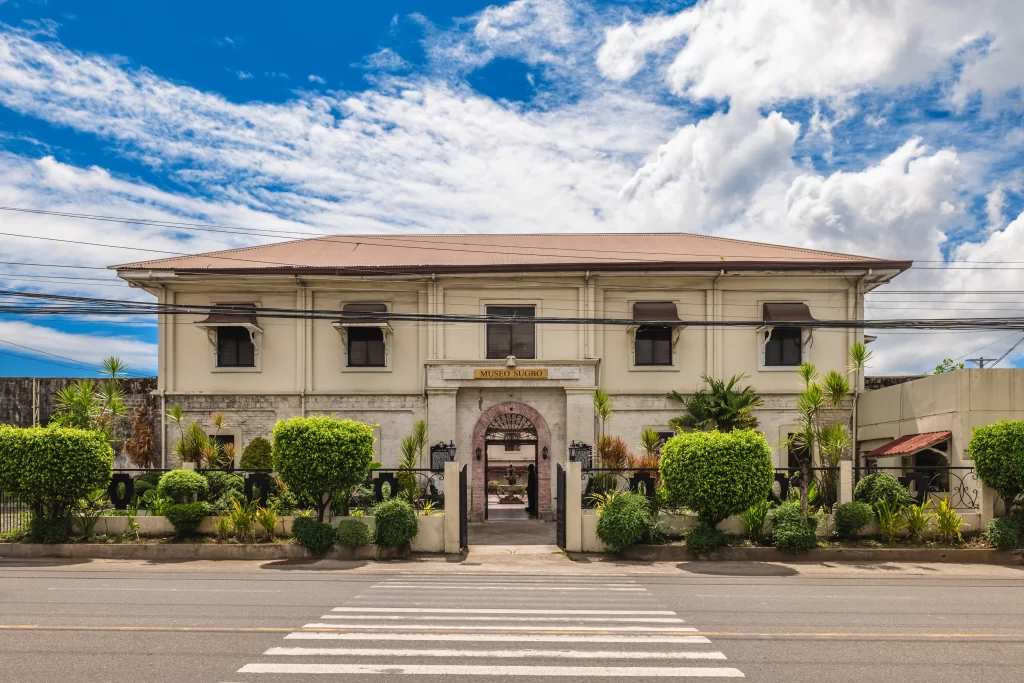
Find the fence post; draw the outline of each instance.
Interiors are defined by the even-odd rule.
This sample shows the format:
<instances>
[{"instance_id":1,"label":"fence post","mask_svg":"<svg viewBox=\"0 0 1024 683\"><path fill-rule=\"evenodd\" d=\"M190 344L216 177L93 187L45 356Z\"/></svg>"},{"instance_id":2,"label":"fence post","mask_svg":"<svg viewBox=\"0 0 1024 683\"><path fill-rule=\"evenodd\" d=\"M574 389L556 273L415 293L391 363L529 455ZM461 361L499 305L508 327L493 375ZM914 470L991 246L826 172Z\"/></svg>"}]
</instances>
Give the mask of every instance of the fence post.
<instances>
[{"instance_id":1,"label":"fence post","mask_svg":"<svg viewBox=\"0 0 1024 683\"><path fill-rule=\"evenodd\" d=\"M844 460L839 463L839 493L838 498L840 504L848 503L853 501L853 496L854 486L852 461Z\"/></svg>"},{"instance_id":2,"label":"fence post","mask_svg":"<svg viewBox=\"0 0 1024 683\"><path fill-rule=\"evenodd\" d=\"M461 554L460 539L460 501L459 492L461 463L456 462L444 462L444 489L445 493L444 508L444 553L449 554Z\"/></svg>"},{"instance_id":3,"label":"fence post","mask_svg":"<svg viewBox=\"0 0 1024 683\"><path fill-rule=\"evenodd\" d=\"M571 552L582 552L582 464L578 462L567 462L565 474L566 478L565 493L566 500L565 511L565 539L566 545L565 550Z\"/></svg>"}]
</instances>

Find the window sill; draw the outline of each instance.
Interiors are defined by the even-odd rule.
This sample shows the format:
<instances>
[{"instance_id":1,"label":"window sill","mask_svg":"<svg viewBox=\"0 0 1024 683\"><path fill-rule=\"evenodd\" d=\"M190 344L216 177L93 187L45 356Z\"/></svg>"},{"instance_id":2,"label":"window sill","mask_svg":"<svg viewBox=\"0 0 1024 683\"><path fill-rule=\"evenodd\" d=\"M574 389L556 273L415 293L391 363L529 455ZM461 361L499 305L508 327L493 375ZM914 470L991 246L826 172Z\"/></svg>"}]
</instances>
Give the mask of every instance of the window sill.
<instances>
[{"instance_id":1,"label":"window sill","mask_svg":"<svg viewBox=\"0 0 1024 683\"><path fill-rule=\"evenodd\" d=\"M387 373L392 372L392 368L388 366L380 367L367 366L367 367L358 366L352 367L347 366L342 368L341 372L346 373Z\"/></svg>"},{"instance_id":2,"label":"window sill","mask_svg":"<svg viewBox=\"0 0 1024 683\"><path fill-rule=\"evenodd\" d=\"M679 372L680 369L678 365L673 364L671 365L631 365L628 370L630 372Z\"/></svg>"},{"instance_id":3,"label":"window sill","mask_svg":"<svg viewBox=\"0 0 1024 683\"><path fill-rule=\"evenodd\" d=\"M801 366L795 365L793 366L760 366L758 370L761 372L797 372Z\"/></svg>"},{"instance_id":4,"label":"window sill","mask_svg":"<svg viewBox=\"0 0 1024 683\"><path fill-rule=\"evenodd\" d=\"M254 367L215 367L210 371L213 373L257 373L261 372L261 366L256 366Z\"/></svg>"}]
</instances>

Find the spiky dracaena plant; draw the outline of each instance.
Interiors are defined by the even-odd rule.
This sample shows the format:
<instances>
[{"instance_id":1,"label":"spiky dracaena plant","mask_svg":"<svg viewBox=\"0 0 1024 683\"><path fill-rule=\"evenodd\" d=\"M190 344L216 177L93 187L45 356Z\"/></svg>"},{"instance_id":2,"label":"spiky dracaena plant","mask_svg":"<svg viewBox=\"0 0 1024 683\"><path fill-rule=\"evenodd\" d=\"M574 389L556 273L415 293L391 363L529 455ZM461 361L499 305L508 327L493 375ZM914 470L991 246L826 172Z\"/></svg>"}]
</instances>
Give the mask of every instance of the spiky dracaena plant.
<instances>
[{"instance_id":1,"label":"spiky dracaena plant","mask_svg":"<svg viewBox=\"0 0 1024 683\"><path fill-rule=\"evenodd\" d=\"M599 389L593 393L593 407L595 414L600 422L600 435L602 439L605 437L605 430L607 421L614 413L610 396L605 392Z\"/></svg>"}]
</instances>

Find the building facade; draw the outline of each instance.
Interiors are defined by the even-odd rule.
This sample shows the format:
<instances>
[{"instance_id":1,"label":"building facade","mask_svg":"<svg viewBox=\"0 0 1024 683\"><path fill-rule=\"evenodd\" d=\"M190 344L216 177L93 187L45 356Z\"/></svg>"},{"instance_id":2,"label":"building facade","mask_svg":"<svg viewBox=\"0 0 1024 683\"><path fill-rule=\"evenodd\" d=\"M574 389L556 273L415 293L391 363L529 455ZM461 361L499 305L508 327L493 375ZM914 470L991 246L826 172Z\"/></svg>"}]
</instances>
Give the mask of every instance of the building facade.
<instances>
[{"instance_id":1,"label":"building facade","mask_svg":"<svg viewBox=\"0 0 1024 683\"><path fill-rule=\"evenodd\" d=\"M555 463L565 463L570 442L594 444L599 427L592 408L593 392L600 387L611 396L614 411L604 429L637 450L642 429L668 432L668 421L682 410L665 397L670 390L689 393L703 385L702 374L721 379L742 373L764 398L759 428L776 448L776 464L786 466L785 438L798 427L794 396L803 388L795 368L803 361L845 372L848 347L863 338L859 329L814 326L815 321L862 319L864 293L892 279L907 263L684 234L490 235L332 237L117 266L119 276L153 294L168 310L159 316L159 399L163 408L180 403L188 416L210 429L213 412L224 413L228 425L220 432L241 450L254 436L268 437L277 420L296 415L331 414L376 424L378 458L387 468L396 466L401 442L418 419L427 421L430 441L456 444L458 460L470 465L473 519L484 518L488 454L514 440L534 456L538 473L540 515L551 518ZM176 431L164 423L165 462L169 464Z\"/></svg>"}]
</instances>

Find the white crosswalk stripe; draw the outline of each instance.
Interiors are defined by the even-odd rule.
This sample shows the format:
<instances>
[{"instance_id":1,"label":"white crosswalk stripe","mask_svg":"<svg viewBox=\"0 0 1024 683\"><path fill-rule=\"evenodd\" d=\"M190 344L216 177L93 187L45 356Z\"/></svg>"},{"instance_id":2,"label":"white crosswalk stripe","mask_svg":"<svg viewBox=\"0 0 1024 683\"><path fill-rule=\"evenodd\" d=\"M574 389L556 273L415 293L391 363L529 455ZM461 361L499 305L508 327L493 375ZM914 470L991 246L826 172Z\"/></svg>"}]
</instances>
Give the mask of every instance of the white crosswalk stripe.
<instances>
[{"instance_id":1,"label":"white crosswalk stripe","mask_svg":"<svg viewBox=\"0 0 1024 683\"><path fill-rule=\"evenodd\" d=\"M712 642L673 610L659 609L658 598L632 577L536 576L497 575L439 576L437 582L423 575L404 574L380 580L365 588L351 604L334 607L318 621L305 624L283 638L294 645L272 647L236 672L240 681L315 680L325 676L352 681L396 676L472 680L482 677L514 677L529 679L587 677L638 680L646 678L743 678L743 672L726 664L726 654L709 648Z\"/></svg>"}]
</instances>

